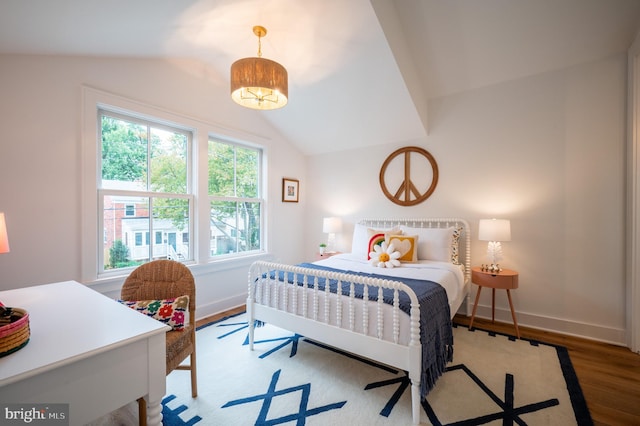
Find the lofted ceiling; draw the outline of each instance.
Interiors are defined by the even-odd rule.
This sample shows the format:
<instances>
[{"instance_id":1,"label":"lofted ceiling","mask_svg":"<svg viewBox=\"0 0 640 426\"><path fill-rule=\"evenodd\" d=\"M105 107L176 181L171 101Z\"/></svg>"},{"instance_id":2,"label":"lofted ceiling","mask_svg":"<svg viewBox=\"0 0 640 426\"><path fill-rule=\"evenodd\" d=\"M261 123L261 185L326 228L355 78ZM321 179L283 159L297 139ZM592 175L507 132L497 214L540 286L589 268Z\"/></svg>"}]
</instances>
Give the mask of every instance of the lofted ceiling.
<instances>
[{"instance_id":1,"label":"lofted ceiling","mask_svg":"<svg viewBox=\"0 0 640 426\"><path fill-rule=\"evenodd\" d=\"M257 41L250 28L263 24L269 32L262 42L263 57L280 62L289 72L289 104L281 110L257 111L306 155L422 139L428 132L428 100L605 58L626 51L640 26L640 0L134 0L1 0L0 5L0 53L132 57L185 57L198 59L219 73L226 82L232 61L257 54Z\"/></svg>"}]
</instances>

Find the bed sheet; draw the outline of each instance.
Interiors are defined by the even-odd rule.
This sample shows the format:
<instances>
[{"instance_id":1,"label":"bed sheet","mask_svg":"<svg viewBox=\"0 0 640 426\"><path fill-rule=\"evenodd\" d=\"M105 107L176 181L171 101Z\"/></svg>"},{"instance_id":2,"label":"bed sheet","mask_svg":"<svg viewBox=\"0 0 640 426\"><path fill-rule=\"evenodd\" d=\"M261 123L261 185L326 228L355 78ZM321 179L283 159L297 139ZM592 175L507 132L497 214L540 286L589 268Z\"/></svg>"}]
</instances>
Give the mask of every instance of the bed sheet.
<instances>
[{"instance_id":1,"label":"bed sheet","mask_svg":"<svg viewBox=\"0 0 640 426\"><path fill-rule=\"evenodd\" d=\"M462 298L465 286L464 275L464 266L445 262L424 260L413 263L402 263L400 267L390 268L380 268L372 265L366 260L361 258L361 256L350 253L341 253L313 263L313 264L349 271L381 275L387 276L391 279L396 278L407 278L427 280L438 283L445 289L450 305L452 318L459 307L459 302Z\"/></svg>"}]
</instances>

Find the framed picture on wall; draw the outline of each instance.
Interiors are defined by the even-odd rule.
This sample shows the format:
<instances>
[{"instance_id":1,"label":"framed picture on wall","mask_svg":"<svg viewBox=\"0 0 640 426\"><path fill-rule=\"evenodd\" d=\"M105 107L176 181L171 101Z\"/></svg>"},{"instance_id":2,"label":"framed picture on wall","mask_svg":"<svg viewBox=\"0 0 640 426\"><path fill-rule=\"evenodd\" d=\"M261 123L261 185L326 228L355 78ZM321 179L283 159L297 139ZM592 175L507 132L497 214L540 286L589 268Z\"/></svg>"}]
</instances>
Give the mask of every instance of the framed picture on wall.
<instances>
[{"instance_id":1,"label":"framed picture on wall","mask_svg":"<svg viewBox=\"0 0 640 426\"><path fill-rule=\"evenodd\" d=\"M283 178L282 197L282 202L299 202L299 181L296 179L287 178Z\"/></svg>"}]
</instances>

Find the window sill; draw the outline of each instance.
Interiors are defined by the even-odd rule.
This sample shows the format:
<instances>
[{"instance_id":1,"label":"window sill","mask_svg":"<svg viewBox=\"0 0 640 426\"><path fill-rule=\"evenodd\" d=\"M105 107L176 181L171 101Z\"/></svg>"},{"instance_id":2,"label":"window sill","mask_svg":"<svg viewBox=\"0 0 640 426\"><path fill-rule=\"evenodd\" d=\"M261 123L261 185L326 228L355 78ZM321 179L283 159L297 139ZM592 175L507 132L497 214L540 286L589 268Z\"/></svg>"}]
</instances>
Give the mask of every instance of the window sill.
<instances>
[{"instance_id":1,"label":"window sill","mask_svg":"<svg viewBox=\"0 0 640 426\"><path fill-rule=\"evenodd\" d=\"M273 255L268 253L261 253L244 256L237 256L218 259L214 259L206 263L190 263L186 262L185 264L192 272L196 278L200 275L204 275L233 269L244 268L248 268L254 262L260 260L273 260ZM104 294L119 294L122 284L128 275L130 271L126 273L101 277L94 280L83 283L92 289Z\"/></svg>"}]
</instances>

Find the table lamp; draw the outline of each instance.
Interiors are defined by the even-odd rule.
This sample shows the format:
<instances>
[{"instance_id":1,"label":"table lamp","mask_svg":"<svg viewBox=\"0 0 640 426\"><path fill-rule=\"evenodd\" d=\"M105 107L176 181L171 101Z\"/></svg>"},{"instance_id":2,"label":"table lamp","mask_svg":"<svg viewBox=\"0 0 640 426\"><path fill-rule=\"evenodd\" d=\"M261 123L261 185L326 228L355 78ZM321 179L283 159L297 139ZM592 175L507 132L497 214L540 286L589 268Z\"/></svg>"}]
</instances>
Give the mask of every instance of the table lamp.
<instances>
[{"instance_id":1,"label":"table lamp","mask_svg":"<svg viewBox=\"0 0 640 426\"><path fill-rule=\"evenodd\" d=\"M342 222L340 218L336 217L329 217L323 219L323 233L328 233L327 249L328 253L334 251L335 238L335 234L342 231Z\"/></svg>"},{"instance_id":2,"label":"table lamp","mask_svg":"<svg viewBox=\"0 0 640 426\"><path fill-rule=\"evenodd\" d=\"M479 221L479 227L478 238L482 241L488 241L487 253L492 262L485 269L492 272L498 272L501 270L498 263L502 258L502 251L501 242L507 241L511 241L510 222L511 221L503 219L483 219Z\"/></svg>"},{"instance_id":3,"label":"table lamp","mask_svg":"<svg viewBox=\"0 0 640 426\"><path fill-rule=\"evenodd\" d=\"M4 253L8 253L10 251L6 226L5 215L3 212L0 212L0 254Z\"/></svg>"}]
</instances>

